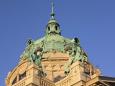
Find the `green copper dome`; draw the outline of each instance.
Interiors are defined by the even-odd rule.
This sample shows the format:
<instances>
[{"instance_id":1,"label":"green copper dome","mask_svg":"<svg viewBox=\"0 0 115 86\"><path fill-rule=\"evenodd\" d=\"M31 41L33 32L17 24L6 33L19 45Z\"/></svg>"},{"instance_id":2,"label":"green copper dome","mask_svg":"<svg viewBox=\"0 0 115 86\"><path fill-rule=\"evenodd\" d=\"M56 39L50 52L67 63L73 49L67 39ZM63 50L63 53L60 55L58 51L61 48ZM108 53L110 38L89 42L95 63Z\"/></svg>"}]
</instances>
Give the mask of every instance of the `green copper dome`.
<instances>
[{"instance_id":1,"label":"green copper dome","mask_svg":"<svg viewBox=\"0 0 115 86\"><path fill-rule=\"evenodd\" d=\"M57 20L52 19L54 20L51 19L48 23L46 27L46 33L44 37L35 41L34 43L38 46L43 48L43 52L48 52L53 51L64 52L64 46L69 43L71 42L71 40L63 37L64 36L61 36L60 26L59 25L56 21Z\"/></svg>"},{"instance_id":2,"label":"green copper dome","mask_svg":"<svg viewBox=\"0 0 115 86\"><path fill-rule=\"evenodd\" d=\"M28 59L36 64L40 66L42 57L42 55L46 53L53 52L55 51L56 52L66 53L70 55L71 60L70 60L71 62L70 63L74 62L78 60L83 61L87 61L87 56L85 52L83 50L80 45L79 40L78 38L70 39L66 38L62 36L61 35L60 25L58 23L54 17L55 15L54 16L54 12L52 9L51 18L50 20L49 20L47 25L46 26L45 36L40 39L39 39L35 41L30 40L29 39L28 44L23 53L21 56L21 60Z\"/></svg>"}]
</instances>

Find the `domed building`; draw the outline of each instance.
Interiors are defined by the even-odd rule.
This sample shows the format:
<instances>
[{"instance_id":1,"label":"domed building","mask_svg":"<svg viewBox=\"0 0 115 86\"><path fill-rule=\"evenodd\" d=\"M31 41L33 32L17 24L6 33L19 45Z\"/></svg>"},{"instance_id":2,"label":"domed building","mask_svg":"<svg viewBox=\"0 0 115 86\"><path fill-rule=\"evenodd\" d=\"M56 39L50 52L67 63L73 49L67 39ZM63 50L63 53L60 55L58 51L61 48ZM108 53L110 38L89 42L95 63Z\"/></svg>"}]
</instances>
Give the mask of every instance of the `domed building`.
<instances>
[{"instance_id":1,"label":"domed building","mask_svg":"<svg viewBox=\"0 0 115 86\"><path fill-rule=\"evenodd\" d=\"M6 80L6 86L114 86L115 84L115 78L109 77L101 76L101 73L99 69L94 67L89 61L87 55L81 46L80 43L79 39L77 37L72 39L66 38L61 35L60 25L59 24L55 19L54 6L52 2L52 8L51 17L47 25L46 26L45 36L41 38L34 41L30 39L27 43L27 46L24 51L20 57L20 60L18 64L12 71L8 73Z\"/></svg>"}]
</instances>

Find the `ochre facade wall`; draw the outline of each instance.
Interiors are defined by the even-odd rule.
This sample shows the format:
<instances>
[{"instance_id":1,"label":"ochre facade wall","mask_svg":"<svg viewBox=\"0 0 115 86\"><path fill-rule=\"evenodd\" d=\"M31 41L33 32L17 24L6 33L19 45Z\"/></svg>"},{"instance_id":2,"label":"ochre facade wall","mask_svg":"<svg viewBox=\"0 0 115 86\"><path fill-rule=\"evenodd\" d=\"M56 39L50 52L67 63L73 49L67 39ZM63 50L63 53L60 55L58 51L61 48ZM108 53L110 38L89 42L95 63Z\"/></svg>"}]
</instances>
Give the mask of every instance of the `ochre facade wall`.
<instances>
[{"instance_id":1,"label":"ochre facade wall","mask_svg":"<svg viewBox=\"0 0 115 86\"><path fill-rule=\"evenodd\" d=\"M85 85L89 84L87 85L92 84L94 83L90 80L92 80L96 77L100 75L100 74L99 70L94 68L91 64L87 63L83 63L79 61L78 61L74 63L70 66L70 73L67 75L64 74L64 65L67 61L69 57L67 57L69 56L61 53L60 55L59 53L57 54L53 53L52 55L50 52L50 57L54 56L53 57L55 58L49 60L45 59L44 59L42 63L44 70L42 71L45 71L47 75L45 76L47 77L42 77L38 76L38 71L41 70L38 66L33 63L32 63L28 61L24 61L19 63L8 75L6 79L6 86L87 86ZM54 77L55 78L60 75L61 76L63 76L63 78L61 78L59 77L57 81L54 81ZM15 82L15 77L17 77L16 80ZM45 56L48 57L48 54ZM13 82L14 80L14 84ZM90 74L87 74L88 73ZM24 75L25 74L27 75ZM90 81L92 82L89 82Z\"/></svg>"}]
</instances>

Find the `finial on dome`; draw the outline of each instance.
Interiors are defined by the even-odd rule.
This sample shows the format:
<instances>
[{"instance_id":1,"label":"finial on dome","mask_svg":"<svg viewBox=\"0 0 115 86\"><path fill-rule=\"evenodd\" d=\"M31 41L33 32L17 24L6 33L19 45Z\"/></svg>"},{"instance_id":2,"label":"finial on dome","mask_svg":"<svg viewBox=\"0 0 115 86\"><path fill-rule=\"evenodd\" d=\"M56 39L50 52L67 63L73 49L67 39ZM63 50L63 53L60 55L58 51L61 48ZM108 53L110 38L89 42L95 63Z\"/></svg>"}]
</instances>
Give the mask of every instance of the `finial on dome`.
<instances>
[{"instance_id":1,"label":"finial on dome","mask_svg":"<svg viewBox=\"0 0 115 86\"><path fill-rule=\"evenodd\" d=\"M52 5L51 14L51 19L55 19L54 16L55 16L54 9L54 4L52 0L51 3L51 7Z\"/></svg>"}]
</instances>

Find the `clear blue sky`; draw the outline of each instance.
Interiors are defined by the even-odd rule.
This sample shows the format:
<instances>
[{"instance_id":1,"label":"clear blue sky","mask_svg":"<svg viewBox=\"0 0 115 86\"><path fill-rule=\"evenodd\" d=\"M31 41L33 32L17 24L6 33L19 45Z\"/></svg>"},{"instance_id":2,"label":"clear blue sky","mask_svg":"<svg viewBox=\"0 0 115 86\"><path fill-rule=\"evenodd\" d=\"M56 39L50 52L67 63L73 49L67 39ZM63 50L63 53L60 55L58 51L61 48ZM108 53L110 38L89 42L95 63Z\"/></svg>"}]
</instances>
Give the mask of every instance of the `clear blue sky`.
<instances>
[{"instance_id":1,"label":"clear blue sky","mask_svg":"<svg viewBox=\"0 0 115 86\"><path fill-rule=\"evenodd\" d=\"M79 37L80 41L81 41L81 45L85 50L88 54L90 61L96 66L100 68L101 68L103 75L111 76L115 77L115 0L54 0L55 5L56 9L55 8L56 14L56 18L61 26L62 34L64 36L70 38ZM50 17L49 15L51 10L50 8L50 4L49 0L0 0L0 52L0 86L5 86L4 84L4 80L7 75L8 72L16 66L19 60L19 57L23 51L26 45L26 40L30 38L34 39L35 40L43 36L44 36L45 26L47 23Z\"/></svg>"}]
</instances>

